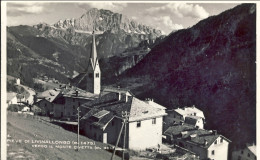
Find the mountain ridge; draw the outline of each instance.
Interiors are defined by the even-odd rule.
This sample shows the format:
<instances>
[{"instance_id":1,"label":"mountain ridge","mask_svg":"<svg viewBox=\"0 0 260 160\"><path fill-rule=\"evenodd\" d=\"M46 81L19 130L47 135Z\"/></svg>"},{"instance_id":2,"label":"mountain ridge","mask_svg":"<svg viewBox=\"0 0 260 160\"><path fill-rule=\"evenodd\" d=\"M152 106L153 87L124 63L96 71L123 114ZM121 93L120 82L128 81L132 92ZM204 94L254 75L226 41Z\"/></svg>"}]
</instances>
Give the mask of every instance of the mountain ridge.
<instances>
[{"instance_id":1,"label":"mountain ridge","mask_svg":"<svg viewBox=\"0 0 260 160\"><path fill-rule=\"evenodd\" d=\"M216 129L225 136L230 138L236 145L243 144L250 142L256 142L256 80L256 66L255 62L256 58L256 8L255 4L243 4L226 11L218 15L210 17L201 21L192 27L187 29L180 30L169 35L159 44L155 47L136 65L118 77L119 81L115 86L125 87L131 89L134 94L141 98L151 98L170 109L186 106L190 106L194 104L205 112L207 121L206 126L209 129Z\"/></svg>"},{"instance_id":2,"label":"mountain ridge","mask_svg":"<svg viewBox=\"0 0 260 160\"><path fill-rule=\"evenodd\" d=\"M113 33L115 33L121 30L125 31L127 33L151 34L156 34L154 35L159 36L161 35L161 31L145 25L141 24L136 21L132 20L121 14L112 12L112 11L102 9L98 10L97 8L92 8L85 13L79 18L74 18L62 20L60 20L54 24L52 25L58 28L74 28L77 30L88 31L90 32L94 30L103 32L109 30Z\"/></svg>"}]
</instances>

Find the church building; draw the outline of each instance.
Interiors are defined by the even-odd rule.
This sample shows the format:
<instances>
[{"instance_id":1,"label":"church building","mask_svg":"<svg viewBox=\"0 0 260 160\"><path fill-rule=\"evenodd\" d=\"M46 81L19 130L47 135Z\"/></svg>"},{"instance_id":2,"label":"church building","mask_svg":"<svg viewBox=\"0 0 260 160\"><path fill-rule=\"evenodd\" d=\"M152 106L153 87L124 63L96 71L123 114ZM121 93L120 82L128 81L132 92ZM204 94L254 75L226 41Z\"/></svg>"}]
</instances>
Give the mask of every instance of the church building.
<instances>
[{"instance_id":1,"label":"church building","mask_svg":"<svg viewBox=\"0 0 260 160\"><path fill-rule=\"evenodd\" d=\"M95 34L93 30L92 50L91 55L87 69L86 76L86 91L96 94L100 94L101 86L100 87L101 79L101 73L97 56L96 46L95 39Z\"/></svg>"}]
</instances>

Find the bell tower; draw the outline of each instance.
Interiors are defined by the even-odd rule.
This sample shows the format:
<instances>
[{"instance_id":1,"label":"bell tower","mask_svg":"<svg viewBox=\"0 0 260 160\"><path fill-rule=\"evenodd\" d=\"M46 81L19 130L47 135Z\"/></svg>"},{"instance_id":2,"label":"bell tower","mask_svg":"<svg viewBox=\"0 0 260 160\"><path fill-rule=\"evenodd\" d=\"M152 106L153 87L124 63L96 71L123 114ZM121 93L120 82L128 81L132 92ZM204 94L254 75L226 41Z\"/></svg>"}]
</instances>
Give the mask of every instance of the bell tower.
<instances>
[{"instance_id":1,"label":"bell tower","mask_svg":"<svg viewBox=\"0 0 260 160\"><path fill-rule=\"evenodd\" d=\"M96 46L95 39L95 33L93 30L92 39L92 48L90 57L89 62L87 69L87 79L86 90L89 92L96 94L100 94L101 86L101 73L97 56Z\"/></svg>"}]
</instances>

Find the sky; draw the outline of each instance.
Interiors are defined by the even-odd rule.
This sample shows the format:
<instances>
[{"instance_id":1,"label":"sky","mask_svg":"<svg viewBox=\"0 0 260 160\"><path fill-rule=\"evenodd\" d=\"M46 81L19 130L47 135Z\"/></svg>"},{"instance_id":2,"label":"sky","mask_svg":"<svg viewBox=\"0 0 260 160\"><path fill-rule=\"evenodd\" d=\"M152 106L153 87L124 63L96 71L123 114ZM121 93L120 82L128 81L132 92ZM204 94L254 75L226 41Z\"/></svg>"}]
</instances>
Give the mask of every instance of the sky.
<instances>
[{"instance_id":1,"label":"sky","mask_svg":"<svg viewBox=\"0 0 260 160\"><path fill-rule=\"evenodd\" d=\"M152 27L161 30L163 34L167 34L175 30L186 28L194 25L201 20L206 18L210 16L216 15L228 9L230 9L240 4L238 3L205 3L203 2L199 3L195 3L187 2L189 3L177 2L157 2L153 1L149 2L112 2L110 1L104 2L39 2L23 2L7 2L7 26L28 25L33 25L44 22L44 23L53 24L60 20L71 18L78 18L90 9L93 8L103 9L107 9L117 13L121 13L131 19L133 19L138 22Z\"/></svg>"}]
</instances>

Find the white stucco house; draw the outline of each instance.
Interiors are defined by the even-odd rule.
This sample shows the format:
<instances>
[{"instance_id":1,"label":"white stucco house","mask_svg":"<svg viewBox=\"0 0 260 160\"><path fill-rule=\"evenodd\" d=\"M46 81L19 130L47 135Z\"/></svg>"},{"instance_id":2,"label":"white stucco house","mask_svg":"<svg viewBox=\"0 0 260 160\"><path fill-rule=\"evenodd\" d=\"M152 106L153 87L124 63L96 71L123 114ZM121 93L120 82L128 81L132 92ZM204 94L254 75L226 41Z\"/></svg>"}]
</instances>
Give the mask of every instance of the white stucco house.
<instances>
[{"instance_id":1,"label":"white stucco house","mask_svg":"<svg viewBox=\"0 0 260 160\"><path fill-rule=\"evenodd\" d=\"M104 95L97 99L84 104L80 107L90 110L81 118L80 125L84 131L85 135L95 140L115 145L121 128L123 119L122 112L124 113L127 112L129 116L128 121L126 125L126 142L125 146L130 149L137 150L144 150L148 148L156 148L162 144L162 132L163 118L166 114L165 110L166 108L152 101L144 101L140 100L133 96L130 92L124 91L118 91L114 90L109 93ZM123 145L124 132L122 132L119 143L119 147Z\"/></svg>"}]
</instances>

